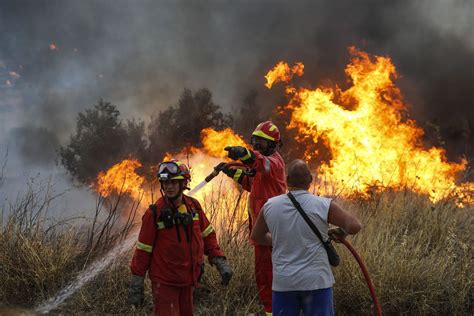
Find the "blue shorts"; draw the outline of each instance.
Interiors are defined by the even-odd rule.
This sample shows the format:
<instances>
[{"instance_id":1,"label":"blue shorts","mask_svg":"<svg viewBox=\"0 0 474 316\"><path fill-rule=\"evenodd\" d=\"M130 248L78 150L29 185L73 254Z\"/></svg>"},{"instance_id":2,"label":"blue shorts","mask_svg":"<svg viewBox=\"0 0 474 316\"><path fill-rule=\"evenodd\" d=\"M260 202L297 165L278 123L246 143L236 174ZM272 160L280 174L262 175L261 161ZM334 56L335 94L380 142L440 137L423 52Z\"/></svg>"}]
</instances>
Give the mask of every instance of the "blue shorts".
<instances>
[{"instance_id":1,"label":"blue shorts","mask_svg":"<svg viewBox=\"0 0 474 316\"><path fill-rule=\"evenodd\" d=\"M321 289L309 291L290 291L282 292L272 291L272 304L273 316L299 316L301 309L305 316L334 316L333 301L333 293L332 288L327 288L325 289Z\"/></svg>"}]
</instances>

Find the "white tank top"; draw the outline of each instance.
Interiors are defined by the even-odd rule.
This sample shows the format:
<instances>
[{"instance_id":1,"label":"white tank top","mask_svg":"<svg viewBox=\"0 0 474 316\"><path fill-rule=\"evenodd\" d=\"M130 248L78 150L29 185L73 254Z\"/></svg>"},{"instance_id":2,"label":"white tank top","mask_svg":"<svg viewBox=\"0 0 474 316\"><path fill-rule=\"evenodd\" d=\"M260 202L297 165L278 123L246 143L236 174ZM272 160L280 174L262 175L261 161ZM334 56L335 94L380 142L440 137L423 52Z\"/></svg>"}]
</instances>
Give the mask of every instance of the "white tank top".
<instances>
[{"instance_id":1,"label":"white tank top","mask_svg":"<svg viewBox=\"0 0 474 316\"><path fill-rule=\"evenodd\" d=\"M263 209L265 219L272 237L272 254L273 278L272 291L306 291L332 287L335 282L325 249L320 241L300 214L286 194L282 194L268 200ZM327 222L329 207L332 199L316 196L304 190L291 191L308 216L320 232L325 241L328 237L327 231L329 226Z\"/></svg>"}]
</instances>

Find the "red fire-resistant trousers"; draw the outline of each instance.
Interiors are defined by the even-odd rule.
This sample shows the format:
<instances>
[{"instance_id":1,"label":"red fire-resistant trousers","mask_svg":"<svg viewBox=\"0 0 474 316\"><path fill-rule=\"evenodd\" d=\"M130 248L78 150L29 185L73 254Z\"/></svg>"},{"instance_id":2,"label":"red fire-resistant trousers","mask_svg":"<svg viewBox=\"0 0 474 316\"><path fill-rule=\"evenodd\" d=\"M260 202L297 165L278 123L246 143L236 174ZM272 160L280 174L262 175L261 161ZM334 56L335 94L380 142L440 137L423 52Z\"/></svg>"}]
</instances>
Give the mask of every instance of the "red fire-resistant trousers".
<instances>
[{"instance_id":1,"label":"red fire-resistant trousers","mask_svg":"<svg viewBox=\"0 0 474 316\"><path fill-rule=\"evenodd\" d=\"M255 273L257 286L259 293L260 300L264 306L265 312L270 315L272 311L272 262L271 260L272 248L268 246L254 245L255 249Z\"/></svg>"},{"instance_id":2,"label":"red fire-resistant trousers","mask_svg":"<svg viewBox=\"0 0 474 316\"><path fill-rule=\"evenodd\" d=\"M154 304L155 315L166 316L193 316L193 287L178 287L152 282L152 292Z\"/></svg>"}]
</instances>

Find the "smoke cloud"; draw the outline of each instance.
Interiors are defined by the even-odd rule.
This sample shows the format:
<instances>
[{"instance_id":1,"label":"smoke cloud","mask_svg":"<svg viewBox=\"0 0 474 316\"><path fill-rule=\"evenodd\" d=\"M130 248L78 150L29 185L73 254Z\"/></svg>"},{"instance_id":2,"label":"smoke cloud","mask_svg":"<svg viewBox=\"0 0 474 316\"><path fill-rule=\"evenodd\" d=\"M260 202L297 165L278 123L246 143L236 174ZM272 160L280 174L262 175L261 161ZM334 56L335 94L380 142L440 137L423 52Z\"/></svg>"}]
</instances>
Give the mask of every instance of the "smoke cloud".
<instances>
[{"instance_id":1,"label":"smoke cloud","mask_svg":"<svg viewBox=\"0 0 474 316\"><path fill-rule=\"evenodd\" d=\"M474 78L473 2L458 0L448 2L440 0L403 1L232 1L79 1L33 1L11 0L0 3L0 133L12 142L20 138L22 149L29 148L28 157L37 157L41 164L52 155L39 153L49 148L32 145L39 140L48 144L64 143L73 131L77 113L92 106L101 97L118 106L124 117L148 118L154 113L176 103L184 88L196 89L207 86L214 94L215 101L228 111L232 111L252 88L258 90L261 107L269 111L280 99L282 90L265 91L263 75L279 60L302 61L305 65L304 84L313 86L328 80L345 83L344 68L349 59L347 47L353 45L371 54L391 56L400 74L397 84L401 87L413 118L440 127L444 137L452 142L446 145L452 158L473 150L465 145L473 141L474 120L472 83ZM40 129L41 133L25 132Z\"/></svg>"}]
</instances>

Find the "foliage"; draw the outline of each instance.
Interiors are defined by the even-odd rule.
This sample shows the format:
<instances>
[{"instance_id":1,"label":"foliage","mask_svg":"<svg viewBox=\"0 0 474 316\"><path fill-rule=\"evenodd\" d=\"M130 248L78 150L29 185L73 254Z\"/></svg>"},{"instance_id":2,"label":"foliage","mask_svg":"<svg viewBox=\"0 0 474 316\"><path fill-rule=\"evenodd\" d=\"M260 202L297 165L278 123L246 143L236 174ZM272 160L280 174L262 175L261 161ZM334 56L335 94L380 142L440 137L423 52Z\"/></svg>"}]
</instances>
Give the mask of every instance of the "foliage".
<instances>
[{"instance_id":1,"label":"foliage","mask_svg":"<svg viewBox=\"0 0 474 316\"><path fill-rule=\"evenodd\" d=\"M157 116L153 117L149 126L149 141L150 145L148 158L152 161L159 161L166 152L176 152L190 145L199 146L200 142L201 130L208 127L216 129L221 129L232 125L232 115L222 113L219 105L215 104L212 98L212 94L209 89L203 88L194 93L188 89L184 90L176 106L169 106L165 111L160 112Z\"/></svg>"},{"instance_id":2,"label":"foliage","mask_svg":"<svg viewBox=\"0 0 474 316\"><path fill-rule=\"evenodd\" d=\"M131 155L139 156L143 154L145 146L144 135L144 123L130 120L125 124L119 118L120 113L116 106L102 100L99 100L98 104L92 109L88 109L78 115L75 134L71 135L69 143L65 146L60 148L60 156L61 162L70 173L73 176L82 183L87 184L91 183L101 170L106 170L115 163L124 159Z\"/></svg>"},{"instance_id":3,"label":"foliage","mask_svg":"<svg viewBox=\"0 0 474 316\"><path fill-rule=\"evenodd\" d=\"M152 118L148 128L149 143L147 143L145 133L145 123L134 119L123 122L120 118L120 113L116 106L108 102L101 100L92 109L88 109L78 115L75 133L71 136L68 144L59 148L60 161L73 177L81 183L90 184L100 171L106 170L116 163L130 156L138 158L144 165L153 164L161 160L166 152L177 152L190 145L196 146L200 145L201 130L208 127L216 129L222 129L232 125L233 119L231 115L222 113L219 105L215 104L212 98L212 93L207 89L201 89L194 93L190 89L185 89L182 94L177 105L169 107Z\"/></svg>"}]
</instances>

